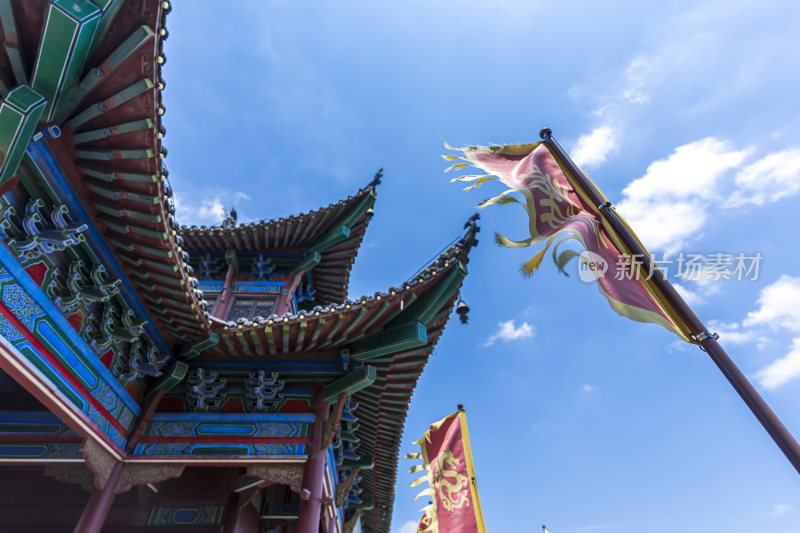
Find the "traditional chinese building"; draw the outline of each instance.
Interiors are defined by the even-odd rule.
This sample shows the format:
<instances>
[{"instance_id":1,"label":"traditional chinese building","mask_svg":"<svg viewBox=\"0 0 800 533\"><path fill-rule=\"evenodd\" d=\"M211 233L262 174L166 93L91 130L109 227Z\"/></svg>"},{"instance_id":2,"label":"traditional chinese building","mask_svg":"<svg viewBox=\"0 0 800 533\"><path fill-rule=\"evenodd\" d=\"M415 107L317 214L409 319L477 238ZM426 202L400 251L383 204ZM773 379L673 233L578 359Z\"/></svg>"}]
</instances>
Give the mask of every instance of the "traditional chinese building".
<instances>
[{"instance_id":1,"label":"traditional chinese building","mask_svg":"<svg viewBox=\"0 0 800 533\"><path fill-rule=\"evenodd\" d=\"M0 0L3 40L0 50L0 447L0 532L257 532L349 532L359 518L364 532L389 531L398 452L406 411L416 383L453 309L477 231L475 216L465 225L465 235L413 278L374 295L347 300L350 270L371 217L381 174L350 197L306 214L240 225L233 212L217 227L184 227L176 221L165 161L162 91L168 0Z\"/></svg>"}]
</instances>

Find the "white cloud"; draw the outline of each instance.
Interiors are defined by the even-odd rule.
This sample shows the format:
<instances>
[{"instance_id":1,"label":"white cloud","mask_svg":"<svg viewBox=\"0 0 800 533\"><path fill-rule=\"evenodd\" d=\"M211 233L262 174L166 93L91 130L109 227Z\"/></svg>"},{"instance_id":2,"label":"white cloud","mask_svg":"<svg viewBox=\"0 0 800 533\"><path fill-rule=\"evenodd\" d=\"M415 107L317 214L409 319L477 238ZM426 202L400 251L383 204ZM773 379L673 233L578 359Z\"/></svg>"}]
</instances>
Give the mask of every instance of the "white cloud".
<instances>
[{"instance_id":1,"label":"white cloud","mask_svg":"<svg viewBox=\"0 0 800 533\"><path fill-rule=\"evenodd\" d=\"M416 533L418 526L418 522L412 521L408 521L403 524L397 529L393 529L391 533Z\"/></svg>"},{"instance_id":2,"label":"white cloud","mask_svg":"<svg viewBox=\"0 0 800 533\"><path fill-rule=\"evenodd\" d=\"M693 306L705 303L705 300L702 295L697 292L690 289L683 285L676 283L672 283L673 286L679 294L686 302L688 305Z\"/></svg>"},{"instance_id":3,"label":"white cloud","mask_svg":"<svg viewBox=\"0 0 800 533\"><path fill-rule=\"evenodd\" d=\"M585 392L590 393L596 391L597 389L596 387L589 384L585 384L582 386L582 390Z\"/></svg>"},{"instance_id":4,"label":"white cloud","mask_svg":"<svg viewBox=\"0 0 800 533\"><path fill-rule=\"evenodd\" d=\"M740 166L751 150L732 150L727 141L710 137L680 146L667 158L658 160L649 165L644 176L633 181L623 191L624 197L617 207L636 230L638 235L648 247L669 251L675 251L702 228L708 216L709 201L715 199L718 183L727 171Z\"/></svg>"},{"instance_id":5,"label":"white cloud","mask_svg":"<svg viewBox=\"0 0 800 533\"><path fill-rule=\"evenodd\" d=\"M729 201L731 206L735 207L749 203L761 205L767 202L773 202L783 197L789 196L800 191L800 148L795 147L770 154L747 166L737 173L735 182L738 189L732 195Z\"/></svg>"},{"instance_id":6,"label":"white cloud","mask_svg":"<svg viewBox=\"0 0 800 533\"><path fill-rule=\"evenodd\" d=\"M774 516L780 515L784 514L793 509L792 506L784 504L775 504L772 509L770 514Z\"/></svg>"},{"instance_id":7,"label":"white cloud","mask_svg":"<svg viewBox=\"0 0 800 533\"><path fill-rule=\"evenodd\" d=\"M596 167L604 163L610 153L618 148L619 144L619 133L610 126L601 126L593 130L589 133L580 136L577 141L575 147L572 151L572 158L579 167L591 168Z\"/></svg>"},{"instance_id":8,"label":"white cloud","mask_svg":"<svg viewBox=\"0 0 800 533\"><path fill-rule=\"evenodd\" d=\"M797 304L800 300L800 278L783 275L776 281L762 289L757 301L758 306L756 310L749 312L741 324L716 321L708 321L709 330L719 333L723 343L736 344L757 341L759 350L768 344L770 337L764 334L764 330L787 330L793 332L800 332L800 308ZM788 353L754 373L754 378L763 387L769 390L774 390L800 376L800 337L794 337Z\"/></svg>"},{"instance_id":9,"label":"white cloud","mask_svg":"<svg viewBox=\"0 0 800 533\"><path fill-rule=\"evenodd\" d=\"M800 375L800 338L795 338L789 352L783 357L758 371L755 376L761 386L769 390L773 390L787 383Z\"/></svg>"},{"instance_id":10,"label":"white cloud","mask_svg":"<svg viewBox=\"0 0 800 533\"><path fill-rule=\"evenodd\" d=\"M726 343L735 344L745 343L759 338L756 331L742 328L737 322L729 323L712 320L708 321L708 329L713 332L718 333L722 342Z\"/></svg>"},{"instance_id":11,"label":"white cloud","mask_svg":"<svg viewBox=\"0 0 800 533\"><path fill-rule=\"evenodd\" d=\"M487 339L483 346L491 346L498 340L508 341L521 339L532 338L535 334L535 328L526 322L524 322L518 327L515 326L515 320L510 320L508 321L498 323L498 331Z\"/></svg>"},{"instance_id":12,"label":"white cloud","mask_svg":"<svg viewBox=\"0 0 800 533\"><path fill-rule=\"evenodd\" d=\"M773 328L780 327L795 331L800 331L800 288L800 278L783 275L777 281L763 289L757 301L760 306L757 310L749 313L743 322L745 326L765 325Z\"/></svg>"},{"instance_id":13,"label":"white cloud","mask_svg":"<svg viewBox=\"0 0 800 533\"><path fill-rule=\"evenodd\" d=\"M633 103L647 103L650 99L649 86L654 72L658 70L656 67L660 66L662 62L656 57L644 57L640 56L632 60L628 65L625 71L625 79L627 84L622 91L622 97L627 101Z\"/></svg>"},{"instance_id":14,"label":"white cloud","mask_svg":"<svg viewBox=\"0 0 800 533\"><path fill-rule=\"evenodd\" d=\"M211 225L215 225L220 223L224 216L224 207L219 197L201 200L200 204L191 205L182 194L176 193L175 196L176 217L179 223L186 225L200 224Z\"/></svg>"},{"instance_id":15,"label":"white cloud","mask_svg":"<svg viewBox=\"0 0 800 533\"><path fill-rule=\"evenodd\" d=\"M184 193L176 192L174 197L176 211L175 215L178 222L183 225L219 225L225 217L226 210L233 206L237 206L241 201L250 201L250 196L240 191L218 190L197 201L195 197L202 193L197 192L190 197ZM248 221L237 208L239 223Z\"/></svg>"}]
</instances>

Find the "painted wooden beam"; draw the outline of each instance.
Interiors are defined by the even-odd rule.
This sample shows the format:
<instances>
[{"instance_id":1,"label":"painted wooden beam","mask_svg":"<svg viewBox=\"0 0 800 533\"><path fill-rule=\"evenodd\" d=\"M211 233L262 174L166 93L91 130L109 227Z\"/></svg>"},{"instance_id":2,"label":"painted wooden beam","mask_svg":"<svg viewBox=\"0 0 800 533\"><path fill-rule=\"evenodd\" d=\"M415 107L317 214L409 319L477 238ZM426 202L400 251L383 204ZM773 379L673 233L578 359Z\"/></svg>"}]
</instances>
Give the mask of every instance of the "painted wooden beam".
<instances>
[{"instance_id":1,"label":"painted wooden beam","mask_svg":"<svg viewBox=\"0 0 800 533\"><path fill-rule=\"evenodd\" d=\"M215 333L211 333L207 339L196 344L184 352L179 357L183 360L191 359L199 355L201 352L210 348L217 344L220 338L219 334Z\"/></svg>"},{"instance_id":2,"label":"painted wooden beam","mask_svg":"<svg viewBox=\"0 0 800 533\"><path fill-rule=\"evenodd\" d=\"M225 261L227 265L233 266L235 274L239 274L240 270L240 265L236 249L230 248L225 251Z\"/></svg>"},{"instance_id":3,"label":"painted wooden beam","mask_svg":"<svg viewBox=\"0 0 800 533\"><path fill-rule=\"evenodd\" d=\"M374 502L372 498L365 496L361 501L357 502L352 501L346 502L348 509L354 509L371 510L374 506Z\"/></svg>"},{"instance_id":4,"label":"painted wooden beam","mask_svg":"<svg viewBox=\"0 0 800 533\"><path fill-rule=\"evenodd\" d=\"M153 89L154 85L150 79L146 78L135 83L116 94L102 101L90 106L70 120L68 124L74 129L112 109L128 101L142 93L148 90Z\"/></svg>"},{"instance_id":5,"label":"painted wooden beam","mask_svg":"<svg viewBox=\"0 0 800 533\"><path fill-rule=\"evenodd\" d=\"M355 371L326 385L323 391L323 398L326 403L333 404L337 399L340 394L353 394L366 387L374 383L377 374L375 366L366 365Z\"/></svg>"},{"instance_id":6,"label":"painted wooden beam","mask_svg":"<svg viewBox=\"0 0 800 533\"><path fill-rule=\"evenodd\" d=\"M363 456L356 460L344 458L341 467L342 470L353 469L357 468L362 470L374 468L374 456Z\"/></svg>"},{"instance_id":7,"label":"painted wooden beam","mask_svg":"<svg viewBox=\"0 0 800 533\"><path fill-rule=\"evenodd\" d=\"M188 370L188 365L180 361L176 361L171 367L150 386L146 396L150 397L158 391L168 392L186 377Z\"/></svg>"},{"instance_id":8,"label":"painted wooden beam","mask_svg":"<svg viewBox=\"0 0 800 533\"><path fill-rule=\"evenodd\" d=\"M321 260L321 254L317 251L313 251L308 254L299 264L294 267L290 273L292 276L303 273L309 270L318 264Z\"/></svg>"},{"instance_id":9,"label":"painted wooden beam","mask_svg":"<svg viewBox=\"0 0 800 533\"><path fill-rule=\"evenodd\" d=\"M10 61L17 85L28 84L28 78L25 66L24 53L20 44L11 0L0 0L0 18L5 36L5 48Z\"/></svg>"},{"instance_id":10,"label":"painted wooden beam","mask_svg":"<svg viewBox=\"0 0 800 533\"><path fill-rule=\"evenodd\" d=\"M91 61L94 62L97 51L107 33L119 10L122 6L125 0L91 0L92 3L100 10L101 14L92 44L87 54L87 58Z\"/></svg>"},{"instance_id":11,"label":"painted wooden beam","mask_svg":"<svg viewBox=\"0 0 800 533\"><path fill-rule=\"evenodd\" d=\"M77 85L102 12L88 0L51 0L46 7L44 28L31 80L31 86L49 100L44 113L44 120L50 124L57 115L57 110L65 105L69 95Z\"/></svg>"},{"instance_id":12,"label":"painted wooden beam","mask_svg":"<svg viewBox=\"0 0 800 533\"><path fill-rule=\"evenodd\" d=\"M346 226L338 226L332 230L308 248L309 253L317 251L322 251L336 244L349 237L350 233L350 229Z\"/></svg>"},{"instance_id":13,"label":"painted wooden beam","mask_svg":"<svg viewBox=\"0 0 800 533\"><path fill-rule=\"evenodd\" d=\"M361 218L368 209L373 206L376 199L376 194L374 189L369 191L365 196L347 216L341 223L343 225L355 230L354 226L360 217Z\"/></svg>"},{"instance_id":14,"label":"painted wooden beam","mask_svg":"<svg viewBox=\"0 0 800 533\"><path fill-rule=\"evenodd\" d=\"M0 105L0 187L12 178L16 172L46 106L46 100L42 95L25 85L21 85L10 92L8 96Z\"/></svg>"},{"instance_id":15,"label":"painted wooden beam","mask_svg":"<svg viewBox=\"0 0 800 533\"><path fill-rule=\"evenodd\" d=\"M140 26L98 66L90 69L72 93L68 97L66 105L62 108L57 116L61 121L73 112L90 91L105 77L115 70L120 64L132 55L142 46L150 41L154 35L153 30L147 26Z\"/></svg>"},{"instance_id":16,"label":"painted wooden beam","mask_svg":"<svg viewBox=\"0 0 800 533\"><path fill-rule=\"evenodd\" d=\"M94 141L108 137L137 131L145 130L153 128L154 124L151 119L143 119L112 126L104 128L85 132L74 135L75 144L79 144Z\"/></svg>"},{"instance_id":17,"label":"painted wooden beam","mask_svg":"<svg viewBox=\"0 0 800 533\"><path fill-rule=\"evenodd\" d=\"M425 325L419 322L414 322L383 331L354 343L350 347L351 358L361 361L388 354L403 351L412 348L425 345L427 341L427 334Z\"/></svg>"}]
</instances>

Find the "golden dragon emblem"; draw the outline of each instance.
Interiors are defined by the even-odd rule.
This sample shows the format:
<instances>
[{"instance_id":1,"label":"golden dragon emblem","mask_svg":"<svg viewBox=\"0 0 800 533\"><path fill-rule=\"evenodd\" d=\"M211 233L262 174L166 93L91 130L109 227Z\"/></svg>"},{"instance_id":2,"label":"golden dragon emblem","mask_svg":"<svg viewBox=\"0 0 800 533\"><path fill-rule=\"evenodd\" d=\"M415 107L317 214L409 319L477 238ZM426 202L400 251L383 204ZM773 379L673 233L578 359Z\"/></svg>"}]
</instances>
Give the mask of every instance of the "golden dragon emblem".
<instances>
[{"instance_id":1,"label":"golden dragon emblem","mask_svg":"<svg viewBox=\"0 0 800 533\"><path fill-rule=\"evenodd\" d=\"M445 450L437 457L434 479L434 485L443 508L448 512L452 512L464 506L469 506L468 488L468 480L467 476L459 471L462 461L454 457L450 450Z\"/></svg>"}]
</instances>

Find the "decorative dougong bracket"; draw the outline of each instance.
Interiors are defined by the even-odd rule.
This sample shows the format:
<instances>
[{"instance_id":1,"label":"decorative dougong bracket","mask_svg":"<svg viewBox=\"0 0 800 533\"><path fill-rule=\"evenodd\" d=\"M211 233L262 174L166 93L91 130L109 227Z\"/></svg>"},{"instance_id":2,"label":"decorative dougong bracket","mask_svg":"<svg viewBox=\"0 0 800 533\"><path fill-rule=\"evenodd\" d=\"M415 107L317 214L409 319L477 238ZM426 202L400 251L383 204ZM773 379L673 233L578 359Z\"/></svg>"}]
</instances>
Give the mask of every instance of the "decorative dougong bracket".
<instances>
[{"instance_id":1,"label":"decorative dougong bracket","mask_svg":"<svg viewBox=\"0 0 800 533\"><path fill-rule=\"evenodd\" d=\"M258 254L257 259L253 263L253 273L256 280L264 280L268 278L275 270L275 266L271 264L271 260L268 258L264 258L262 254Z\"/></svg>"},{"instance_id":2,"label":"decorative dougong bracket","mask_svg":"<svg viewBox=\"0 0 800 533\"><path fill-rule=\"evenodd\" d=\"M295 295L298 302L307 301L314 301L316 292L311 283L306 277L304 280L299 286L296 290Z\"/></svg>"},{"instance_id":3,"label":"decorative dougong bracket","mask_svg":"<svg viewBox=\"0 0 800 533\"><path fill-rule=\"evenodd\" d=\"M250 373L248 381L246 383L247 391L246 404L248 411L255 412L262 412L276 410L280 405L283 395L282 391L284 386L284 381L279 379L279 374L275 372L268 374L262 370L255 373Z\"/></svg>"},{"instance_id":4,"label":"decorative dougong bracket","mask_svg":"<svg viewBox=\"0 0 800 533\"><path fill-rule=\"evenodd\" d=\"M0 223L0 230L4 238L8 239L8 245L19 257L22 263L36 258L42 255L62 251L83 241L84 237L81 233L89 227L85 224L74 224L67 219L68 209L65 205L57 205L47 215L42 199L33 199L28 202L23 219L20 221L13 206L9 206L2 215Z\"/></svg>"},{"instance_id":5,"label":"decorative dougong bracket","mask_svg":"<svg viewBox=\"0 0 800 533\"><path fill-rule=\"evenodd\" d=\"M220 378L216 372L210 371L208 372L201 368L192 371L187 378L187 395L190 408L195 411L212 411L218 409L222 404L225 398L225 393L223 390L227 383L225 378Z\"/></svg>"},{"instance_id":6,"label":"decorative dougong bracket","mask_svg":"<svg viewBox=\"0 0 800 533\"><path fill-rule=\"evenodd\" d=\"M118 285L122 282L117 279L109 279L106 275L106 268L102 265L96 265L90 272L87 279L85 272L85 264L83 260L74 260L70 266L66 281L67 294L63 294L56 298L56 304L69 312L79 304L86 305L97 302L106 302L119 292Z\"/></svg>"},{"instance_id":7,"label":"decorative dougong bracket","mask_svg":"<svg viewBox=\"0 0 800 533\"><path fill-rule=\"evenodd\" d=\"M142 349L137 345L132 345L126 358L120 358L115 366L115 374L122 384L126 386L139 378L147 376L154 377L158 377L162 375L162 369L169 359L169 355L160 355L152 348L147 350L146 355L142 355Z\"/></svg>"},{"instance_id":8,"label":"decorative dougong bracket","mask_svg":"<svg viewBox=\"0 0 800 533\"><path fill-rule=\"evenodd\" d=\"M218 258L214 257L210 254L206 254L199 262L199 269L201 274L204 279L213 279L222 273L225 268L223 261Z\"/></svg>"}]
</instances>

